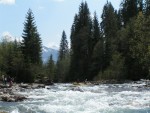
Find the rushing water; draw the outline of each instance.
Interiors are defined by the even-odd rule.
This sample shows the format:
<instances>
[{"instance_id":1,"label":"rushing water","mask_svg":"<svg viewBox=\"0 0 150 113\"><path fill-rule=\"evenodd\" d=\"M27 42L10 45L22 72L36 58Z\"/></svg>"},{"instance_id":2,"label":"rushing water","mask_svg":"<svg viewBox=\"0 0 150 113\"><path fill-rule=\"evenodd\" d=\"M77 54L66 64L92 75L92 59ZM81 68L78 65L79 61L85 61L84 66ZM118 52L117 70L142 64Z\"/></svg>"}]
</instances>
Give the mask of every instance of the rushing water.
<instances>
[{"instance_id":1,"label":"rushing water","mask_svg":"<svg viewBox=\"0 0 150 113\"><path fill-rule=\"evenodd\" d=\"M20 93L28 96L27 100L23 102L12 103L4 102L0 102L0 111L6 111L10 113L150 113L150 88L146 87L143 87L144 83L132 84L134 83L126 84L113 84L93 85L75 86L71 84L57 84L53 86L48 86L45 88L41 89L27 90L23 92L18 92Z\"/></svg>"}]
</instances>

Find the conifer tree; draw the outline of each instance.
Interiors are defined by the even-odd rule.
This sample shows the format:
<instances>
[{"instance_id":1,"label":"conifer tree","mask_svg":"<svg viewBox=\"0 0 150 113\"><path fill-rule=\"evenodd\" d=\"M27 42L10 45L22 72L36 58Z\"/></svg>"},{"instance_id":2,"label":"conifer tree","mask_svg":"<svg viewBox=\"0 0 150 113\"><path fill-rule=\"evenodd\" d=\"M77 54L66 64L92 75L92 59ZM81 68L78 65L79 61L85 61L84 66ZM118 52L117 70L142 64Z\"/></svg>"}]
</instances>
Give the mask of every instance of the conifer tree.
<instances>
[{"instance_id":1,"label":"conifer tree","mask_svg":"<svg viewBox=\"0 0 150 113\"><path fill-rule=\"evenodd\" d=\"M60 43L59 56L58 60L61 60L65 58L69 52L68 43L65 31L63 31L61 41Z\"/></svg>"},{"instance_id":2,"label":"conifer tree","mask_svg":"<svg viewBox=\"0 0 150 113\"><path fill-rule=\"evenodd\" d=\"M129 22L130 19L134 17L138 14L138 0L123 0L122 4L121 2L122 8L122 13L124 25L128 24L126 23Z\"/></svg>"},{"instance_id":3,"label":"conifer tree","mask_svg":"<svg viewBox=\"0 0 150 113\"><path fill-rule=\"evenodd\" d=\"M94 14L93 24L93 28L92 32L93 30L93 35L92 40L93 38L92 51L93 49L96 44L100 39L102 34L101 35L99 23L96 12ZM101 40L102 40L102 39L101 38Z\"/></svg>"},{"instance_id":4,"label":"conifer tree","mask_svg":"<svg viewBox=\"0 0 150 113\"><path fill-rule=\"evenodd\" d=\"M55 72L55 64L53 58L53 57L54 56L50 55L47 65L47 72L48 78L51 82L54 78Z\"/></svg>"},{"instance_id":5,"label":"conifer tree","mask_svg":"<svg viewBox=\"0 0 150 113\"><path fill-rule=\"evenodd\" d=\"M150 16L147 17L149 18L145 18L144 25L142 26L142 30L144 33L143 32L144 36L142 37L141 38L142 42L141 40L141 49L140 50L142 51L140 51L142 55L141 55L140 59L140 63L142 64L144 65L142 65L145 70L146 73L148 70L148 74L145 74L146 78L150 79L150 59L149 61L150 55L150 37L149 39L150 35Z\"/></svg>"},{"instance_id":6,"label":"conifer tree","mask_svg":"<svg viewBox=\"0 0 150 113\"><path fill-rule=\"evenodd\" d=\"M34 16L30 8L27 13L26 20L24 24L24 28L22 36L23 40L21 46L23 55L24 55L26 61L30 62L34 64L40 64L41 62L41 39L39 33L38 33L36 25L35 26Z\"/></svg>"},{"instance_id":7,"label":"conifer tree","mask_svg":"<svg viewBox=\"0 0 150 113\"><path fill-rule=\"evenodd\" d=\"M92 33L93 31L92 35L93 33L92 42L93 40L92 47L92 53L91 53L92 55L91 60L91 64L89 66L89 72L88 79L93 80L94 77L98 75L99 72L103 70L103 63L104 47L103 40L101 30L100 32L100 27L97 17L96 12L94 13L93 24L93 28Z\"/></svg>"},{"instance_id":8,"label":"conifer tree","mask_svg":"<svg viewBox=\"0 0 150 113\"><path fill-rule=\"evenodd\" d=\"M144 76L148 74L148 69L145 67L144 69L144 65L146 64L145 60L144 60L147 55L148 49L147 45L144 44L147 43L147 39L144 32L143 33L144 29L143 31L144 22L145 20L143 15L142 12L140 12L137 18L138 19L133 20L131 25L132 27L132 35L130 35L129 42L129 46L128 57L125 58L131 62L125 63L127 63L128 73L129 71L128 76L129 74L128 78L133 80L137 80L143 77L144 78L146 77ZM132 67L132 71L131 69Z\"/></svg>"},{"instance_id":9,"label":"conifer tree","mask_svg":"<svg viewBox=\"0 0 150 113\"><path fill-rule=\"evenodd\" d=\"M20 48L20 42L17 42L15 39L13 46L12 62L12 67L13 71L11 76L14 77L16 82L26 82L23 80L25 80L23 75L27 73L25 72L24 67L25 64L24 63L24 58Z\"/></svg>"},{"instance_id":10,"label":"conifer tree","mask_svg":"<svg viewBox=\"0 0 150 113\"><path fill-rule=\"evenodd\" d=\"M41 64L42 63L41 56L41 47L42 49L41 42L42 44L41 39L39 33L38 33L36 25L35 26L34 16L30 8L27 13L26 20L24 24L24 27L22 35L23 40L21 44L21 47L22 53L24 57L24 70L23 70L25 74L24 73L24 78L25 82L33 82L35 78L38 74L39 68L38 68Z\"/></svg>"},{"instance_id":11,"label":"conifer tree","mask_svg":"<svg viewBox=\"0 0 150 113\"><path fill-rule=\"evenodd\" d=\"M115 11L111 3L107 2L104 7L103 9L102 18L101 26L103 34L105 44L104 45L104 68L107 68L107 65L108 67L112 58L112 54L115 50L114 44L117 36L118 27L117 23L117 19Z\"/></svg>"},{"instance_id":12,"label":"conifer tree","mask_svg":"<svg viewBox=\"0 0 150 113\"><path fill-rule=\"evenodd\" d=\"M91 54L90 54L92 50L91 51L92 41L92 21L90 15L89 9L87 3L82 2L79 8L79 13L75 16L74 21L73 28L74 26L73 32L75 33L71 33L71 59L70 78L72 80L85 80L87 78L88 72L88 67L90 63Z\"/></svg>"},{"instance_id":13,"label":"conifer tree","mask_svg":"<svg viewBox=\"0 0 150 113\"><path fill-rule=\"evenodd\" d=\"M61 43L60 41L59 55L58 60L56 66L56 70L55 81L58 82L64 82L66 79L66 77L68 74L69 67L70 65L69 66L70 62L69 51L67 37L65 31L63 31L62 34Z\"/></svg>"}]
</instances>

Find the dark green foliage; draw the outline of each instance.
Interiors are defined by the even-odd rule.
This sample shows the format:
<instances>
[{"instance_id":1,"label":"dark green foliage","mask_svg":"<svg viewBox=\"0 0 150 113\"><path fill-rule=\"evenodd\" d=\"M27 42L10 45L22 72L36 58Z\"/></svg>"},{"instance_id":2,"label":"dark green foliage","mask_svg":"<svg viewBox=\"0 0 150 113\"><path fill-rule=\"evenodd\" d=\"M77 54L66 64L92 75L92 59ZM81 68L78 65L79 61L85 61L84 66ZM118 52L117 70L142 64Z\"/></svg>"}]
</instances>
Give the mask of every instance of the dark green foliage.
<instances>
[{"instance_id":1,"label":"dark green foliage","mask_svg":"<svg viewBox=\"0 0 150 113\"><path fill-rule=\"evenodd\" d=\"M90 62L90 61L92 50L92 21L90 15L90 14L87 3L86 2L84 3L82 2L79 8L79 12L76 16L75 14L74 22L72 26L71 39L71 59L70 76L69 80L74 80L72 81L79 79L82 81L86 79L88 74L88 70L87 72Z\"/></svg>"},{"instance_id":2,"label":"dark green foliage","mask_svg":"<svg viewBox=\"0 0 150 113\"><path fill-rule=\"evenodd\" d=\"M123 0L121 4L122 6L122 10L121 8L123 19L124 25L126 25L132 17L135 17L138 13L138 0ZM141 3L140 6L141 8Z\"/></svg>"},{"instance_id":3,"label":"dark green foliage","mask_svg":"<svg viewBox=\"0 0 150 113\"><path fill-rule=\"evenodd\" d=\"M1 70L1 74L6 74L11 72L12 70L12 68L10 67L13 67L9 65L12 65L12 59L11 55L12 51L12 47L13 43L12 42L8 42L5 40L3 40L0 44L1 53L0 56L1 59L0 64L1 68L0 66ZM9 69L11 70L8 70Z\"/></svg>"},{"instance_id":4,"label":"dark green foliage","mask_svg":"<svg viewBox=\"0 0 150 113\"><path fill-rule=\"evenodd\" d=\"M69 51L67 37L65 31L63 31L61 41L60 43L59 54L58 60L56 66L56 74L54 78L54 81L57 82L63 82L65 81L67 76L68 76L68 74L70 63Z\"/></svg>"},{"instance_id":5,"label":"dark green foliage","mask_svg":"<svg viewBox=\"0 0 150 113\"><path fill-rule=\"evenodd\" d=\"M116 10L117 22L117 26L119 30L123 27L123 20L121 10L119 8L118 13Z\"/></svg>"},{"instance_id":6,"label":"dark green foliage","mask_svg":"<svg viewBox=\"0 0 150 113\"><path fill-rule=\"evenodd\" d=\"M103 56L104 58L104 50L103 41L104 40L100 39L95 46L93 52L92 56L92 60L89 70L89 75L91 76L89 76L91 80L96 76L97 76L100 71L102 74L104 66L102 65L104 65L103 62L104 64L103 58L104 60Z\"/></svg>"},{"instance_id":7,"label":"dark green foliage","mask_svg":"<svg viewBox=\"0 0 150 113\"><path fill-rule=\"evenodd\" d=\"M150 59L149 61L150 55L150 37L149 39L150 35L150 31L149 33L150 29L150 16L147 16L149 17L144 20L144 25L142 27L143 36L141 37L141 41L139 45L138 43L138 48L140 48L139 52L141 53L139 56L140 60L140 64L142 64L143 68L146 73L143 77L148 76L146 77L150 79Z\"/></svg>"},{"instance_id":8,"label":"dark green foliage","mask_svg":"<svg viewBox=\"0 0 150 113\"><path fill-rule=\"evenodd\" d=\"M22 36L23 40L21 44L21 48L24 58L25 69L27 73L25 76L26 76L24 80L27 82L32 82L37 75L38 77L39 68L36 67L40 67L41 63L42 63L41 58L41 39L34 21L34 17L32 12L31 9L29 9L27 14L25 23L24 24L24 28Z\"/></svg>"},{"instance_id":9,"label":"dark green foliage","mask_svg":"<svg viewBox=\"0 0 150 113\"><path fill-rule=\"evenodd\" d=\"M59 56L58 60L61 60L65 58L69 52L68 43L65 31L63 31L61 41L60 43Z\"/></svg>"},{"instance_id":10,"label":"dark green foliage","mask_svg":"<svg viewBox=\"0 0 150 113\"><path fill-rule=\"evenodd\" d=\"M47 72L48 78L50 81L54 80L55 70L55 64L53 60L53 56L51 54L47 64Z\"/></svg>"},{"instance_id":11,"label":"dark green foliage","mask_svg":"<svg viewBox=\"0 0 150 113\"><path fill-rule=\"evenodd\" d=\"M140 59L141 59L146 55L144 55L146 52L144 42L147 41L143 38L146 38L142 36L144 36L142 29L144 21L144 15L143 17L142 13L140 13L137 18L134 22L134 24L132 24L133 28L133 33L132 31L133 36L132 34L133 37L130 37L129 42L130 46L129 47L129 51L131 56L130 57L132 58L133 62L132 61L133 66L132 68L133 72L132 70L132 76L133 74L135 75L131 78L136 79L142 78L142 75L144 78L144 73L145 75L144 71L141 66L143 65L140 63Z\"/></svg>"},{"instance_id":12,"label":"dark green foliage","mask_svg":"<svg viewBox=\"0 0 150 113\"><path fill-rule=\"evenodd\" d=\"M20 49L20 43L16 42L18 41L12 42L3 41L0 45L1 51L2 49L2 55L1 53L0 58L2 58L0 65L1 70L1 74L4 74L5 76L9 76L14 78L15 82L33 82L34 79L31 75L30 77L31 73L30 69L29 65L28 65L24 62L24 58L22 53Z\"/></svg>"},{"instance_id":13,"label":"dark green foliage","mask_svg":"<svg viewBox=\"0 0 150 113\"><path fill-rule=\"evenodd\" d=\"M70 59L69 55L67 56L63 59L57 62L56 67L56 73L54 79L55 82L65 82L68 78L67 79L69 70L70 63Z\"/></svg>"},{"instance_id":14,"label":"dark green foliage","mask_svg":"<svg viewBox=\"0 0 150 113\"><path fill-rule=\"evenodd\" d=\"M93 35L92 38L92 43L93 41L92 45L92 49L91 47L92 51L91 49L92 53L93 53L93 49L99 40L102 40L102 32L101 34L99 22L95 11L94 15L93 24L92 32L93 30L92 35Z\"/></svg>"},{"instance_id":15,"label":"dark green foliage","mask_svg":"<svg viewBox=\"0 0 150 113\"><path fill-rule=\"evenodd\" d=\"M24 24L24 28L22 36L23 40L21 45L22 49L22 52L24 56L26 61L29 62L33 63L34 64L40 64L41 62L41 41L40 36L37 30L37 28L34 21L34 17L32 12L30 8L27 14L26 19L26 20Z\"/></svg>"},{"instance_id":16,"label":"dark green foliage","mask_svg":"<svg viewBox=\"0 0 150 113\"><path fill-rule=\"evenodd\" d=\"M95 12L93 20L93 23L92 36L93 34L92 39L92 47L91 45L92 52L91 61L89 65L89 71L88 75L89 74L87 78L89 79L87 80L92 80L98 73L98 72L103 70L103 63L104 47L104 43L103 45L104 41L103 43L102 32L101 34L99 23L97 17L96 12Z\"/></svg>"},{"instance_id":17,"label":"dark green foliage","mask_svg":"<svg viewBox=\"0 0 150 113\"><path fill-rule=\"evenodd\" d=\"M17 82L23 82L22 75L22 73L23 75L22 70L24 70L24 64L25 66L24 61L23 55L20 49L20 43L19 43L16 41L15 41L12 47L13 49L11 56L12 58L12 62L11 60L12 64L11 67L12 65L11 69L12 67L12 71L9 73L6 74L10 75L15 78Z\"/></svg>"},{"instance_id":18,"label":"dark green foliage","mask_svg":"<svg viewBox=\"0 0 150 113\"><path fill-rule=\"evenodd\" d=\"M111 3L107 2L104 7L103 9L102 18L101 27L103 32L104 42L105 42L104 45L104 68L107 68L109 65L112 58L112 54L115 50L113 49L115 49L114 46L114 41L116 40L118 27L116 14L113 7Z\"/></svg>"},{"instance_id":19,"label":"dark green foliage","mask_svg":"<svg viewBox=\"0 0 150 113\"><path fill-rule=\"evenodd\" d=\"M121 56L122 55L117 52L115 52L112 56L112 61L110 63L109 67L103 72L100 71L98 78L94 78L97 79L109 79L107 80L111 79L109 80L115 79L116 80L125 79L125 76L123 75L127 74L125 72L124 62L124 58Z\"/></svg>"}]
</instances>

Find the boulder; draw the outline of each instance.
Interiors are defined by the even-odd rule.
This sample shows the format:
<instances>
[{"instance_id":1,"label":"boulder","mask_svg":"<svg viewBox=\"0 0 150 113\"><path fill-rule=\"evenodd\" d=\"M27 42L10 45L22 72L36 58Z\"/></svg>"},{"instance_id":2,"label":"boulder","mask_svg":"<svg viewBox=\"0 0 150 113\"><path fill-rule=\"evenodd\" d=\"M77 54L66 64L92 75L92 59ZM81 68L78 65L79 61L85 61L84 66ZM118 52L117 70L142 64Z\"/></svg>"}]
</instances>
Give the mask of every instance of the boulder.
<instances>
[{"instance_id":1,"label":"boulder","mask_svg":"<svg viewBox=\"0 0 150 113\"><path fill-rule=\"evenodd\" d=\"M28 99L23 95L16 95L5 94L1 96L0 95L0 100L6 102L16 102L25 101L23 100Z\"/></svg>"},{"instance_id":2,"label":"boulder","mask_svg":"<svg viewBox=\"0 0 150 113\"><path fill-rule=\"evenodd\" d=\"M14 95L14 97L13 97L15 100L15 102L24 101L26 99L28 99L23 95Z\"/></svg>"},{"instance_id":3,"label":"boulder","mask_svg":"<svg viewBox=\"0 0 150 113\"><path fill-rule=\"evenodd\" d=\"M45 85L43 84L32 84L31 87L33 89L45 88Z\"/></svg>"},{"instance_id":4,"label":"boulder","mask_svg":"<svg viewBox=\"0 0 150 113\"><path fill-rule=\"evenodd\" d=\"M0 88L9 88L9 86L7 85L0 84Z\"/></svg>"},{"instance_id":5,"label":"boulder","mask_svg":"<svg viewBox=\"0 0 150 113\"><path fill-rule=\"evenodd\" d=\"M10 100L10 95L9 94L5 94L1 96L1 101L9 102L7 101Z\"/></svg>"},{"instance_id":6,"label":"boulder","mask_svg":"<svg viewBox=\"0 0 150 113\"><path fill-rule=\"evenodd\" d=\"M40 84L39 83L38 88L45 88L45 85L44 84Z\"/></svg>"},{"instance_id":7,"label":"boulder","mask_svg":"<svg viewBox=\"0 0 150 113\"><path fill-rule=\"evenodd\" d=\"M24 88L28 88L29 86L30 85L26 84L21 83L19 87Z\"/></svg>"},{"instance_id":8,"label":"boulder","mask_svg":"<svg viewBox=\"0 0 150 113\"><path fill-rule=\"evenodd\" d=\"M3 95L3 92L0 92L0 95Z\"/></svg>"},{"instance_id":9,"label":"boulder","mask_svg":"<svg viewBox=\"0 0 150 113\"><path fill-rule=\"evenodd\" d=\"M83 91L85 90L83 90L79 87L75 87L70 89L73 91L85 92Z\"/></svg>"},{"instance_id":10,"label":"boulder","mask_svg":"<svg viewBox=\"0 0 150 113\"><path fill-rule=\"evenodd\" d=\"M6 113L8 112L0 111L0 113Z\"/></svg>"}]
</instances>

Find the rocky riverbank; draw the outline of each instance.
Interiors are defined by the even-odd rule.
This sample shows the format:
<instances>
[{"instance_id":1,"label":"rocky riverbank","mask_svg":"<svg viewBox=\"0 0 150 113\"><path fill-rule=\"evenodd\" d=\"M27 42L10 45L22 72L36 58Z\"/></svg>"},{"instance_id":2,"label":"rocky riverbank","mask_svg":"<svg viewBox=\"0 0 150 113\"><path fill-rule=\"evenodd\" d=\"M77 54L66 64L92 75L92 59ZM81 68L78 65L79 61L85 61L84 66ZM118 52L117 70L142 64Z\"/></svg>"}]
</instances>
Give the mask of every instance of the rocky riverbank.
<instances>
[{"instance_id":1,"label":"rocky riverbank","mask_svg":"<svg viewBox=\"0 0 150 113\"><path fill-rule=\"evenodd\" d=\"M23 92L29 89L30 90L34 89L45 88L46 85L54 85L52 84L37 84L39 83L26 84L20 83L22 84L13 84L12 88L11 86L10 88L9 85L3 85L1 82L0 84L0 101L9 102L18 102L23 101L27 99L28 98L24 95L19 94L18 92ZM78 82L70 83L75 87L82 86L86 85L91 86L103 84L116 84L129 83L133 84L132 87L139 87L137 88L146 87L150 87L150 80L133 81L124 81L108 80L102 80L100 81L92 81ZM83 91L77 88L74 88L71 90L75 91L79 91L83 92ZM137 85L140 84L142 85Z\"/></svg>"},{"instance_id":2,"label":"rocky riverbank","mask_svg":"<svg viewBox=\"0 0 150 113\"><path fill-rule=\"evenodd\" d=\"M7 85L0 84L0 101L9 102L17 102L26 100L28 98L24 95L22 95L16 92L26 91L24 90L28 89L32 89L45 88L45 85L43 84L24 84L20 83L22 84L14 84L12 85L14 86L10 87Z\"/></svg>"}]
</instances>

